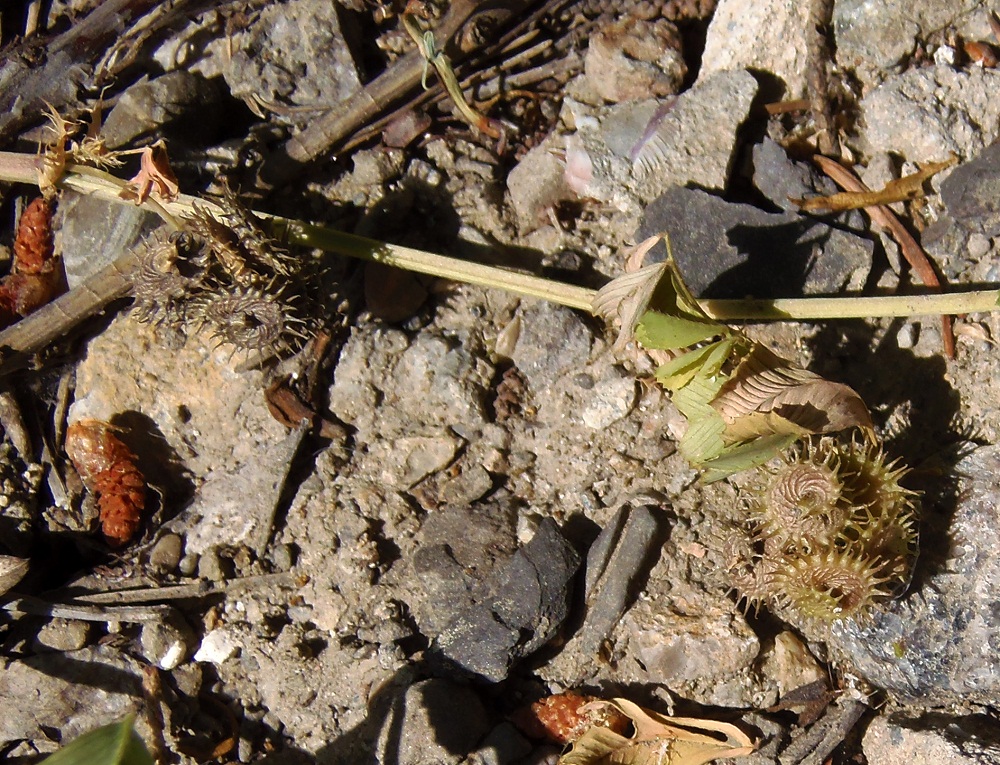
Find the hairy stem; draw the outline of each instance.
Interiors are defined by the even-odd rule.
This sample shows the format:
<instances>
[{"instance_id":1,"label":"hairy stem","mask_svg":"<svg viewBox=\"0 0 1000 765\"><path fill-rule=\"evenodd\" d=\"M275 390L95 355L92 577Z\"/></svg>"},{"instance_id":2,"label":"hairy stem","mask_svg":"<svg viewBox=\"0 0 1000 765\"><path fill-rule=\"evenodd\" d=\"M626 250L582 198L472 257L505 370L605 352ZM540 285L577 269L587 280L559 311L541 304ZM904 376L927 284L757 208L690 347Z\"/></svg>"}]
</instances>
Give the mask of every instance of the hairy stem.
<instances>
[{"instance_id":1,"label":"hairy stem","mask_svg":"<svg viewBox=\"0 0 1000 765\"><path fill-rule=\"evenodd\" d=\"M527 274L377 241L300 221L264 215L286 232L288 242L435 276L547 300L589 312L595 291ZM963 292L879 297L824 297L766 300L700 300L700 305L711 318L727 321L783 320L788 321L960 314L998 310L999 290L992 289ZM118 195L124 182L107 173L71 166L59 183L60 187L126 204ZM38 158L34 156L0 151L0 180L28 183L37 182ZM213 204L182 194L175 200L149 206L174 226L178 218L192 214L194 201L211 209Z\"/></svg>"}]
</instances>

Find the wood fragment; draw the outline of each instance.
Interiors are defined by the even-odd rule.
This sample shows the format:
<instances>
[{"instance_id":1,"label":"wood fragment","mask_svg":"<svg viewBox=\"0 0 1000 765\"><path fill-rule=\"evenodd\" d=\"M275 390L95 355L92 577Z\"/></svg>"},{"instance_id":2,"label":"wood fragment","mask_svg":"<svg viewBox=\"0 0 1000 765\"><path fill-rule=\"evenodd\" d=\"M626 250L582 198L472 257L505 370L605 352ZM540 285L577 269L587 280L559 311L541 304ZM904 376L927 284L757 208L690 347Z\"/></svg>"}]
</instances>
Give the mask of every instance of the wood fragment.
<instances>
[{"instance_id":1,"label":"wood fragment","mask_svg":"<svg viewBox=\"0 0 1000 765\"><path fill-rule=\"evenodd\" d=\"M922 284L937 291L941 290L942 284L932 264L918 243L892 211L884 205L874 205L865 208L874 223L889 232L899 245L904 256ZM836 161L821 155L815 155L813 160L828 176L842 188L851 192L870 192L870 190L853 172ZM941 316L944 353L950 359L955 359L955 342L953 330L953 321L951 316Z\"/></svg>"},{"instance_id":2,"label":"wood fragment","mask_svg":"<svg viewBox=\"0 0 1000 765\"><path fill-rule=\"evenodd\" d=\"M424 68L424 58L419 50L413 50L396 61L389 69L345 101L313 121L302 131L291 138L266 161L260 172L260 179L266 186L275 187L283 185L295 178L303 166L329 154L331 150L361 127L371 122L387 109L419 86ZM434 30L437 45L447 53L454 65L471 53L454 44L455 38L466 25L474 22L474 16L479 12L488 13L490 9L483 10L478 0L455 0L448 5L448 11ZM533 0L512 0L502 8L505 19L516 18Z\"/></svg>"},{"instance_id":3,"label":"wood fragment","mask_svg":"<svg viewBox=\"0 0 1000 765\"><path fill-rule=\"evenodd\" d=\"M108 45L131 37L135 25L147 14L163 4L158 0L105 0L85 17L77 20L64 32L44 40L35 37L29 38L7 53L0 63L0 141L9 141L20 130L38 120L48 103L58 109L78 108L82 90L90 83L98 59ZM176 16L183 6L191 5L191 0L175 0L170 4L173 13L164 15L161 26Z\"/></svg>"}]
</instances>

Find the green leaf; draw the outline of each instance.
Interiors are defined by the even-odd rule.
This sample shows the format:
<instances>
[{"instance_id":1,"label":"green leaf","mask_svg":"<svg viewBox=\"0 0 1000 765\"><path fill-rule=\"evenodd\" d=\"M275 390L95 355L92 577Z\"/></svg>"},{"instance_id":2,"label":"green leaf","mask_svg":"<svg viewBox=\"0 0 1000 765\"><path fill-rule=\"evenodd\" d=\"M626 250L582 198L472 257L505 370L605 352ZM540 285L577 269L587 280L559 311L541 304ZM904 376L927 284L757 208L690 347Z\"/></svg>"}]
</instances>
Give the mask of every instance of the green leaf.
<instances>
[{"instance_id":1,"label":"green leaf","mask_svg":"<svg viewBox=\"0 0 1000 765\"><path fill-rule=\"evenodd\" d=\"M687 347L694 344L726 333L726 327L715 323L673 315L651 309L643 313L636 326L635 337L646 348L673 350Z\"/></svg>"},{"instance_id":2,"label":"green leaf","mask_svg":"<svg viewBox=\"0 0 1000 765\"><path fill-rule=\"evenodd\" d=\"M120 722L101 727L77 738L44 760L42 765L154 765L153 759L133 727L134 715L130 715Z\"/></svg>"},{"instance_id":3,"label":"green leaf","mask_svg":"<svg viewBox=\"0 0 1000 765\"><path fill-rule=\"evenodd\" d=\"M794 435L775 434L761 437L746 443L730 447L724 450L721 455L702 464L703 472L701 479L704 483L711 483L725 478L735 473L757 467L769 461L793 444L799 437Z\"/></svg>"},{"instance_id":4,"label":"green leaf","mask_svg":"<svg viewBox=\"0 0 1000 765\"><path fill-rule=\"evenodd\" d=\"M713 343L682 354L657 368L655 375L657 382L665 388L672 391L678 390L688 384L699 372L705 362L706 357L714 350L719 343Z\"/></svg>"}]
</instances>

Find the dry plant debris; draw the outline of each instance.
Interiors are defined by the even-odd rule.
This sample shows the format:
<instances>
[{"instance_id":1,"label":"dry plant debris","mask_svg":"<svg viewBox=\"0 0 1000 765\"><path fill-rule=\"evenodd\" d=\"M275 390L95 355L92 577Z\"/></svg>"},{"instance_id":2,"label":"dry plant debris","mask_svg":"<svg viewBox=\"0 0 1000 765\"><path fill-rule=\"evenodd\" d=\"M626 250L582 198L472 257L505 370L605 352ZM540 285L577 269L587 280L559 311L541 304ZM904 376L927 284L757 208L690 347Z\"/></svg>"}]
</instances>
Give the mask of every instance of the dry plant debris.
<instances>
[{"instance_id":1,"label":"dry plant debris","mask_svg":"<svg viewBox=\"0 0 1000 765\"><path fill-rule=\"evenodd\" d=\"M623 765L700 765L719 759L725 759L749 755L756 749L755 743L735 725L696 718L670 717L643 708L626 699L618 698L612 700L591 702L588 706L595 712L607 707L627 717L635 728L632 736L625 736L599 724L592 725L573 744L572 748L559 759L559 765L600 765L604 763L619 763Z\"/></svg>"},{"instance_id":2,"label":"dry plant debris","mask_svg":"<svg viewBox=\"0 0 1000 765\"><path fill-rule=\"evenodd\" d=\"M113 426L97 420L89 419L72 423L66 431L65 450L88 490L97 495L103 534L108 543L114 547L124 547L132 540L141 527L143 512L146 506L147 485L135 454L116 434Z\"/></svg>"},{"instance_id":3,"label":"dry plant debris","mask_svg":"<svg viewBox=\"0 0 1000 765\"><path fill-rule=\"evenodd\" d=\"M55 257L52 225L53 205L43 197L36 197L25 209L20 219L14 244L14 259L11 272L0 281L0 330L48 303L62 290L64 282L60 260Z\"/></svg>"}]
</instances>

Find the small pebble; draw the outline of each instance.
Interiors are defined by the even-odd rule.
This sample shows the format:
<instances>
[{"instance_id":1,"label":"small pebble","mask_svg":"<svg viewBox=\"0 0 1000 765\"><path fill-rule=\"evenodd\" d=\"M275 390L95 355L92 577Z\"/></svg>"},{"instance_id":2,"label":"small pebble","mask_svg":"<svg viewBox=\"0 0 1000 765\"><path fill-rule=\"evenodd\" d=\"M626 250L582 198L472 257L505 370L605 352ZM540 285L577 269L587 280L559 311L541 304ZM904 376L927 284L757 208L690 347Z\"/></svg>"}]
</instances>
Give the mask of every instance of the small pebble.
<instances>
[{"instance_id":1,"label":"small pebble","mask_svg":"<svg viewBox=\"0 0 1000 765\"><path fill-rule=\"evenodd\" d=\"M286 543L278 545L272 549L270 556L272 564L275 570L280 572L289 571L294 565L297 558L298 548L292 544Z\"/></svg>"},{"instance_id":2,"label":"small pebble","mask_svg":"<svg viewBox=\"0 0 1000 765\"><path fill-rule=\"evenodd\" d=\"M205 662L220 665L225 661L231 658L236 654L240 647L228 630L221 628L210 632L205 636L193 657L196 662Z\"/></svg>"},{"instance_id":3,"label":"small pebble","mask_svg":"<svg viewBox=\"0 0 1000 765\"><path fill-rule=\"evenodd\" d=\"M162 575L169 574L175 571L182 558L183 544L182 538L176 534L168 533L161 537L154 545L149 555L149 564L155 573Z\"/></svg>"},{"instance_id":4,"label":"small pebble","mask_svg":"<svg viewBox=\"0 0 1000 765\"><path fill-rule=\"evenodd\" d=\"M970 257L977 260L986 255L991 250L991 243L990 239L981 233L976 232L970 235L967 245L967 252Z\"/></svg>"},{"instance_id":5,"label":"small pebble","mask_svg":"<svg viewBox=\"0 0 1000 765\"><path fill-rule=\"evenodd\" d=\"M178 571L182 576L189 577L194 576L197 572L200 560L200 556L194 553L190 553L183 556L178 565Z\"/></svg>"},{"instance_id":6,"label":"small pebble","mask_svg":"<svg viewBox=\"0 0 1000 765\"><path fill-rule=\"evenodd\" d=\"M80 621L55 618L42 626L35 638L36 649L63 652L80 650L87 645L89 634L89 623Z\"/></svg>"},{"instance_id":7,"label":"small pebble","mask_svg":"<svg viewBox=\"0 0 1000 765\"><path fill-rule=\"evenodd\" d=\"M916 344L919 334L918 325L914 323L908 322L901 327L896 336L898 349L912 349Z\"/></svg>"},{"instance_id":8,"label":"small pebble","mask_svg":"<svg viewBox=\"0 0 1000 765\"><path fill-rule=\"evenodd\" d=\"M207 551L203 554L198 562L197 567L199 577L210 581L219 582L226 579L226 571L224 567L224 562L214 548Z\"/></svg>"},{"instance_id":9,"label":"small pebble","mask_svg":"<svg viewBox=\"0 0 1000 765\"><path fill-rule=\"evenodd\" d=\"M143 657L163 670L170 671L177 668L187 657L195 640L192 631L179 618L175 621L149 622L143 624L140 634L140 646Z\"/></svg>"}]
</instances>

